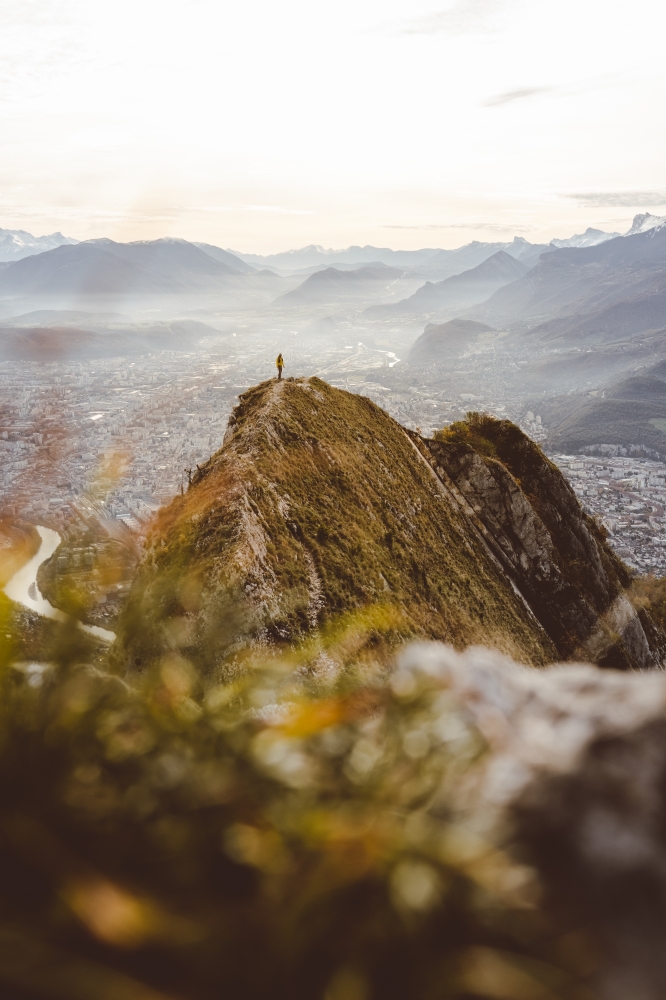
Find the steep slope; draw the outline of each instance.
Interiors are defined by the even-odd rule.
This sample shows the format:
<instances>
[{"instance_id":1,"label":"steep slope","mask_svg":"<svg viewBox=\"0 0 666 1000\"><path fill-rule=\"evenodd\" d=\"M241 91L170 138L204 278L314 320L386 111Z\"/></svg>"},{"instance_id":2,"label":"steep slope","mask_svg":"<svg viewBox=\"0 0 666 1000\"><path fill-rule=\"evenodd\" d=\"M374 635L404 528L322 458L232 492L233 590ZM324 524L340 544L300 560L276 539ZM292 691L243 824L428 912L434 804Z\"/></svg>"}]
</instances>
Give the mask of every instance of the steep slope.
<instances>
[{"instance_id":1,"label":"steep slope","mask_svg":"<svg viewBox=\"0 0 666 1000\"><path fill-rule=\"evenodd\" d=\"M628 575L579 506L558 470L512 424L497 425L510 442L508 461L484 459L472 448L427 441L405 430L368 399L337 390L313 378L266 382L245 393L232 416L223 448L194 475L191 487L161 512L138 572L120 631L118 654L128 668L144 668L171 648L209 676L232 675L254 643L293 643L351 612L383 607L383 627L377 626L376 642L412 635L442 639L460 647L479 642L512 653L523 661L538 664L582 650L598 660L620 666L652 666L661 660L660 636L647 619L641 623L622 594Z\"/></svg>"},{"instance_id":2,"label":"steep slope","mask_svg":"<svg viewBox=\"0 0 666 1000\"><path fill-rule=\"evenodd\" d=\"M624 236L629 236L666 226L666 217L661 217L655 216L650 213L644 213L635 215L632 225Z\"/></svg>"},{"instance_id":3,"label":"steep slope","mask_svg":"<svg viewBox=\"0 0 666 1000\"><path fill-rule=\"evenodd\" d=\"M539 448L512 423L474 414L469 420L440 432L428 445L439 467L451 477L484 527L491 548L511 578L529 600L530 607L555 644L560 656L593 660L607 666L624 669L659 665L666 651L666 638L643 610L636 614L624 592L631 580L628 570L607 546L601 529L581 508L572 489L557 468L547 460Z\"/></svg>"},{"instance_id":4,"label":"steep slope","mask_svg":"<svg viewBox=\"0 0 666 1000\"><path fill-rule=\"evenodd\" d=\"M442 324L427 324L423 333L415 342L409 352L408 361L410 365L420 366L447 362L462 355L480 336L494 333L493 328L485 324L463 319L454 319Z\"/></svg>"},{"instance_id":5,"label":"steep slope","mask_svg":"<svg viewBox=\"0 0 666 1000\"><path fill-rule=\"evenodd\" d=\"M592 313L571 315L548 321L530 330L529 337L531 341L541 341L544 345L553 346L558 348L603 345L663 331L666 326L666 272L655 277L651 277L632 290L632 295L624 300Z\"/></svg>"},{"instance_id":6,"label":"steep slope","mask_svg":"<svg viewBox=\"0 0 666 1000\"><path fill-rule=\"evenodd\" d=\"M597 312L636 296L655 294L651 279L660 279L666 269L666 227L656 227L644 232L609 240L595 246L576 248L563 248L542 254L534 267L519 280L500 289L486 302L470 311L469 317L492 323L541 322L557 317Z\"/></svg>"},{"instance_id":7,"label":"steep slope","mask_svg":"<svg viewBox=\"0 0 666 1000\"><path fill-rule=\"evenodd\" d=\"M383 308L394 312L419 314L437 312L449 312L464 308L487 298L499 288L519 279L529 271L528 266L518 261L502 249L474 268L436 283L428 282L411 296L391 306L375 307L373 312Z\"/></svg>"},{"instance_id":8,"label":"steep slope","mask_svg":"<svg viewBox=\"0 0 666 1000\"><path fill-rule=\"evenodd\" d=\"M194 242L193 245L200 249L215 260L221 263L240 273L252 273L256 272L256 268L247 263L239 257L232 253L210 244L199 242Z\"/></svg>"},{"instance_id":9,"label":"steep slope","mask_svg":"<svg viewBox=\"0 0 666 1000\"><path fill-rule=\"evenodd\" d=\"M617 399L629 399L639 401L666 403L666 382L661 378L653 374L646 373L628 377L606 391L607 396Z\"/></svg>"},{"instance_id":10,"label":"steep slope","mask_svg":"<svg viewBox=\"0 0 666 1000\"><path fill-rule=\"evenodd\" d=\"M427 449L368 399L332 388L317 378L265 382L246 393L232 416L223 448L201 469L187 493L161 512L128 602L126 662L142 667L161 653L165 634L174 635L184 654L206 672L216 671L238 646L261 637L272 642L293 641L347 612L379 604L397 609L397 635L414 634L447 640L459 646L485 642L530 663L544 663L555 656L554 647L504 574L448 482L433 471Z\"/></svg>"}]
</instances>

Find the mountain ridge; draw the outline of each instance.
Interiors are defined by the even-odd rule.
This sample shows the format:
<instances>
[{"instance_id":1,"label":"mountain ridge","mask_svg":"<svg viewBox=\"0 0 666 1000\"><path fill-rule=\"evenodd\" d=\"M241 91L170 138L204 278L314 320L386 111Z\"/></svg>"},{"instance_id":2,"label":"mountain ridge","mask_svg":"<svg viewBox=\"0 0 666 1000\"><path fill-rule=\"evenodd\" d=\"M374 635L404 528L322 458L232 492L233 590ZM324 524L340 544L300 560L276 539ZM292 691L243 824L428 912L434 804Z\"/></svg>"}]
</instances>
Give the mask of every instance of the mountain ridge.
<instances>
[{"instance_id":1,"label":"mountain ridge","mask_svg":"<svg viewBox=\"0 0 666 1000\"><path fill-rule=\"evenodd\" d=\"M483 301L499 288L517 280L528 272L529 267L503 250L499 250L475 267L434 283L428 281L412 295L394 304L368 307L368 315L379 316L400 313L426 314L434 312L453 312Z\"/></svg>"},{"instance_id":2,"label":"mountain ridge","mask_svg":"<svg viewBox=\"0 0 666 1000\"><path fill-rule=\"evenodd\" d=\"M284 304L301 302L311 304L331 300L335 300L336 296L346 296L358 294L366 285L376 285L381 282L386 283L402 277L404 271L382 264L373 266L365 265L352 270L339 270L332 266L315 272L307 277L298 287L280 296L276 301Z\"/></svg>"},{"instance_id":3,"label":"mountain ridge","mask_svg":"<svg viewBox=\"0 0 666 1000\"><path fill-rule=\"evenodd\" d=\"M229 266L188 241L172 238L123 244L104 238L63 246L8 264L0 273L0 295L73 295L164 294L217 290L253 277L256 272L246 273Z\"/></svg>"},{"instance_id":4,"label":"mountain ridge","mask_svg":"<svg viewBox=\"0 0 666 1000\"><path fill-rule=\"evenodd\" d=\"M661 661L665 639L645 615L641 620L623 594L630 577L554 465L513 424L488 418L461 441L448 434L433 443L405 429L369 400L333 387L314 377L264 382L243 394L231 417L222 448L194 473L189 489L160 512L135 579L119 634L118 655L127 669L144 669L165 654L165 638L205 676L226 680L242 671L257 642L278 647L308 641L343 615L380 613L391 622L388 638L379 628L376 643L409 637L441 639L459 647L479 642L513 654L523 662L538 664L582 652L614 667L652 666ZM558 545L557 518L568 522Z\"/></svg>"},{"instance_id":5,"label":"mountain ridge","mask_svg":"<svg viewBox=\"0 0 666 1000\"><path fill-rule=\"evenodd\" d=\"M498 290L485 302L468 310L467 317L495 324L524 324L535 325L561 316L590 313L631 297L642 282L662 276L666 262L666 227L653 227L647 231L609 240L591 247L566 247L543 253L533 268L522 277Z\"/></svg>"}]
</instances>

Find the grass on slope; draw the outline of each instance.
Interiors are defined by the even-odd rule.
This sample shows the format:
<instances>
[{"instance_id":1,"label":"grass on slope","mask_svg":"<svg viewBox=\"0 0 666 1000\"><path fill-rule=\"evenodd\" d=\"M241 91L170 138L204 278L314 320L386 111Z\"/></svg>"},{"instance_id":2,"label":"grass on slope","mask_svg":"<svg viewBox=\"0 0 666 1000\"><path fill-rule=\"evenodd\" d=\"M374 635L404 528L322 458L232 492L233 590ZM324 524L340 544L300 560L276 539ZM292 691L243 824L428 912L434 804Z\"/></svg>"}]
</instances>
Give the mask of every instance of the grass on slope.
<instances>
[{"instance_id":1,"label":"grass on slope","mask_svg":"<svg viewBox=\"0 0 666 1000\"><path fill-rule=\"evenodd\" d=\"M339 613L380 603L398 609L399 615L386 639L390 642L412 634L441 639L460 647L474 642L494 646L526 662L541 663L553 657L553 650L487 554L485 548L402 427L368 399L338 390L314 378L264 383L244 394L230 421L230 440L209 462L185 496L179 497L160 515L129 600L124 629L134 636L140 623L143 633L140 643L133 638L126 648L129 660L142 668L170 645L208 672L239 649L238 637L292 642Z\"/></svg>"}]
</instances>

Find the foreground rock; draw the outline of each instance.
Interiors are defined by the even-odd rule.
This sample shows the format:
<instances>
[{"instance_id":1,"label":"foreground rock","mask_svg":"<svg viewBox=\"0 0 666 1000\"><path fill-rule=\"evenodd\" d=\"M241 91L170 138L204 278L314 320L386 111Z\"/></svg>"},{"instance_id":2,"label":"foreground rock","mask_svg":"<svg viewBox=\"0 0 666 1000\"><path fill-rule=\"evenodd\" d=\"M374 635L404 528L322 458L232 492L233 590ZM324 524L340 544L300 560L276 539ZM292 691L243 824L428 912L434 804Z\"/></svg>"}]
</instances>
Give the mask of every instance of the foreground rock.
<instances>
[{"instance_id":1,"label":"foreground rock","mask_svg":"<svg viewBox=\"0 0 666 1000\"><path fill-rule=\"evenodd\" d=\"M83 663L65 637L53 646L55 661L36 677L25 662L5 663L0 675L0 870L3 874L3 920L0 924L0 996L35 1000L207 998L317 1000L660 1000L666 993L663 941L666 924L666 674L622 673L574 663L534 670L478 646L461 654L440 643L403 648L390 670L355 654L349 634L324 635L328 658L298 664L293 650L281 657L272 649L233 681L202 688L186 659L174 649L155 670L127 682Z\"/></svg>"},{"instance_id":2,"label":"foreground rock","mask_svg":"<svg viewBox=\"0 0 666 1000\"><path fill-rule=\"evenodd\" d=\"M536 865L546 889L545 907L572 929L588 935L598 952L598 969L593 978L597 994L605 1000L661 1000L666 993L666 953L662 945L666 931L666 673L628 674L580 664L562 664L538 671L522 667L486 649L471 649L461 655L435 644L410 647L401 657L398 677L405 688L409 675L437 677L451 692L458 708L468 712L487 742L489 752L474 790L472 811L479 826L489 836L500 827L510 828L520 856Z\"/></svg>"}]
</instances>

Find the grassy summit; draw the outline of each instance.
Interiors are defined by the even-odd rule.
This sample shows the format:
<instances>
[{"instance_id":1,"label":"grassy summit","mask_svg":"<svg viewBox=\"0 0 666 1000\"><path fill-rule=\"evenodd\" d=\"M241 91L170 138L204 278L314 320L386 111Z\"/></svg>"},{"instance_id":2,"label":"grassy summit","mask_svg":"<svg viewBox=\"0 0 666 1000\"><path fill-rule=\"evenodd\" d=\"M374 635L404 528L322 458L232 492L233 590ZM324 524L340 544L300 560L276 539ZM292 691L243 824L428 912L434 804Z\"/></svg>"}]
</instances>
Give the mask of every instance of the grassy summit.
<instances>
[{"instance_id":1,"label":"grassy summit","mask_svg":"<svg viewBox=\"0 0 666 1000\"><path fill-rule=\"evenodd\" d=\"M333 388L316 378L264 382L243 395L231 419L224 445L196 475L189 490L160 513L135 582L122 629L126 662L143 669L170 646L206 672L227 672L249 642L293 643L345 612L380 605L392 613L389 639L416 635L444 640L460 647L476 643L493 646L527 663L540 664L554 658L554 647L512 587L446 482L434 472L419 441L368 399Z\"/></svg>"}]
</instances>

